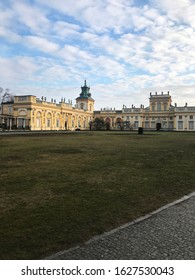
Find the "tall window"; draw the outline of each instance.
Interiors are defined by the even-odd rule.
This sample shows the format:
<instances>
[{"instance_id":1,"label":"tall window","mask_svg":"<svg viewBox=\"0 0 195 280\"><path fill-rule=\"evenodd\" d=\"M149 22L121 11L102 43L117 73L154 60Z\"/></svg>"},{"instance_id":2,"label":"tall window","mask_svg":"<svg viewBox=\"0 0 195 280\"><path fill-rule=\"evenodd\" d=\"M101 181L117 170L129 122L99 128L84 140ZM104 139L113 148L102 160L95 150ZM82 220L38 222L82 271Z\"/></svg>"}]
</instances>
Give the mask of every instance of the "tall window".
<instances>
[{"instance_id":1,"label":"tall window","mask_svg":"<svg viewBox=\"0 0 195 280\"><path fill-rule=\"evenodd\" d=\"M50 127L51 123L51 120L49 119L47 119L47 127Z\"/></svg>"},{"instance_id":2,"label":"tall window","mask_svg":"<svg viewBox=\"0 0 195 280\"><path fill-rule=\"evenodd\" d=\"M19 118L18 119L18 127L23 127L23 119Z\"/></svg>"},{"instance_id":3,"label":"tall window","mask_svg":"<svg viewBox=\"0 0 195 280\"><path fill-rule=\"evenodd\" d=\"M178 129L183 129L183 121L178 121Z\"/></svg>"},{"instance_id":4,"label":"tall window","mask_svg":"<svg viewBox=\"0 0 195 280\"><path fill-rule=\"evenodd\" d=\"M138 128L138 121L135 121L134 124L134 128Z\"/></svg>"},{"instance_id":5,"label":"tall window","mask_svg":"<svg viewBox=\"0 0 195 280\"><path fill-rule=\"evenodd\" d=\"M40 119L41 118L37 118L36 121L36 125L39 129L40 126L40 122L41 124Z\"/></svg>"},{"instance_id":6,"label":"tall window","mask_svg":"<svg viewBox=\"0 0 195 280\"><path fill-rule=\"evenodd\" d=\"M169 122L169 129L173 129L174 127L173 122Z\"/></svg>"},{"instance_id":7,"label":"tall window","mask_svg":"<svg viewBox=\"0 0 195 280\"><path fill-rule=\"evenodd\" d=\"M157 110L160 111L161 111L161 103L159 101L157 104Z\"/></svg>"},{"instance_id":8,"label":"tall window","mask_svg":"<svg viewBox=\"0 0 195 280\"><path fill-rule=\"evenodd\" d=\"M165 128L167 128L167 122L163 122L163 123L162 127Z\"/></svg>"},{"instance_id":9,"label":"tall window","mask_svg":"<svg viewBox=\"0 0 195 280\"><path fill-rule=\"evenodd\" d=\"M194 130L194 121L189 121L189 128L190 130Z\"/></svg>"}]
</instances>

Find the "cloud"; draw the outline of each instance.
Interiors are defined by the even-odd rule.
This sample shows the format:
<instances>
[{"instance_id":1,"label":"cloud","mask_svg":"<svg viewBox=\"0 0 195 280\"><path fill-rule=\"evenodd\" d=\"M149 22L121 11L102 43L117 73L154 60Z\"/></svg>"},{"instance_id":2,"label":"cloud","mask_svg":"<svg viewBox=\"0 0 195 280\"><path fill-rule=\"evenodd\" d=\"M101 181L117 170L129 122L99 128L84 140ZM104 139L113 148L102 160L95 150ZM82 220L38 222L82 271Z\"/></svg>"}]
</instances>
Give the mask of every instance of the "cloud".
<instances>
[{"instance_id":1,"label":"cloud","mask_svg":"<svg viewBox=\"0 0 195 280\"><path fill-rule=\"evenodd\" d=\"M61 39L61 40L65 38L70 37L72 38L76 36L79 36L80 33L79 32L81 28L79 25L74 24L63 21L56 21L51 30L53 34L57 36L57 38Z\"/></svg>"},{"instance_id":2,"label":"cloud","mask_svg":"<svg viewBox=\"0 0 195 280\"><path fill-rule=\"evenodd\" d=\"M13 58L4 58L0 57L0 61L1 69L3 69L3 71L1 71L1 79L4 87L10 87L10 88L15 84L22 82L26 80L32 80L37 70L38 72L39 66L33 58L31 58L22 56L16 56Z\"/></svg>"},{"instance_id":3,"label":"cloud","mask_svg":"<svg viewBox=\"0 0 195 280\"><path fill-rule=\"evenodd\" d=\"M2 15L0 26L1 49L0 54L1 63L5 70L1 77L3 84L9 83L8 87L19 85L20 91L24 85L26 89L38 90L51 93L55 96L61 89L77 95L76 87L85 79L89 80L94 96L97 101L96 105L115 102L115 107L120 107L127 99L129 103L140 103L142 98L148 101L148 93L152 88L158 90L164 88L175 89L175 95L191 98L194 102L194 91L195 53L195 24L194 20L195 8L195 1L187 0L172 1L164 0L138 1L120 0L116 1L110 0L100 0L96 1L86 0L73 2L69 0L65 2L60 0L33 0L23 0L13 1L9 0L0 4L0 11ZM181 93L178 89L180 84Z\"/></svg>"},{"instance_id":4,"label":"cloud","mask_svg":"<svg viewBox=\"0 0 195 280\"><path fill-rule=\"evenodd\" d=\"M0 3L0 7L1 21L1 26L7 27L11 25L10 24L12 20L13 19L15 14L14 11L10 10L8 7L3 5L3 3Z\"/></svg>"},{"instance_id":5,"label":"cloud","mask_svg":"<svg viewBox=\"0 0 195 280\"><path fill-rule=\"evenodd\" d=\"M17 34L14 32L13 32L8 28L1 26L0 27L0 37L1 37L13 43L17 43L20 42L21 38L21 36Z\"/></svg>"},{"instance_id":6,"label":"cloud","mask_svg":"<svg viewBox=\"0 0 195 280\"><path fill-rule=\"evenodd\" d=\"M195 5L194 1L190 0L185 0L173 1L165 0L163 1L153 0L153 4L165 14L166 14L168 18L172 20L178 24L187 24L192 27L194 28L195 26L195 20L194 16L195 12Z\"/></svg>"},{"instance_id":7,"label":"cloud","mask_svg":"<svg viewBox=\"0 0 195 280\"><path fill-rule=\"evenodd\" d=\"M20 28L23 29L24 27L28 28L30 32L38 34L44 34L44 33L49 31L51 27L51 24L49 20L46 15L46 11L43 12L41 9L31 4L27 3L24 1L14 1L12 6L12 10L14 11L17 21L17 23L20 23Z\"/></svg>"},{"instance_id":8,"label":"cloud","mask_svg":"<svg viewBox=\"0 0 195 280\"><path fill-rule=\"evenodd\" d=\"M51 53L55 52L59 49L59 45L55 43L51 42L48 40L47 39L35 36L26 36L22 39L24 39L24 43L30 47L31 48L36 48L36 49L47 53Z\"/></svg>"}]
</instances>

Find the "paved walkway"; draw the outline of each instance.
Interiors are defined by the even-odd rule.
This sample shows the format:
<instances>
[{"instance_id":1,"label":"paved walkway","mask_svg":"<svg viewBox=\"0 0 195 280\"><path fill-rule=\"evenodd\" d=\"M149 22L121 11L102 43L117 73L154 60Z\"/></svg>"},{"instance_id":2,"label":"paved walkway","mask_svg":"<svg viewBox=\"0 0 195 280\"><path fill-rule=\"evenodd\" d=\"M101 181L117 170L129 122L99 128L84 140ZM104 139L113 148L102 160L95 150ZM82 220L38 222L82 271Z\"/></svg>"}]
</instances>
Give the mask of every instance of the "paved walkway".
<instances>
[{"instance_id":1,"label":"paved walkway","mask_svg":"<svg viewBox=\"0 0 195 280\"><path fill-rule=\"evenodd\" d=\"M185 196L179 200L165 206L152 213L123 226L109 232L96 237L88 241L82 245L53 255L46 259L78 260L95 260L107 259L114 260L141 259L139 260L166 259L170 260L172 259L195 260L195 191L188 196Z\"/></svg>"}]
</instances>

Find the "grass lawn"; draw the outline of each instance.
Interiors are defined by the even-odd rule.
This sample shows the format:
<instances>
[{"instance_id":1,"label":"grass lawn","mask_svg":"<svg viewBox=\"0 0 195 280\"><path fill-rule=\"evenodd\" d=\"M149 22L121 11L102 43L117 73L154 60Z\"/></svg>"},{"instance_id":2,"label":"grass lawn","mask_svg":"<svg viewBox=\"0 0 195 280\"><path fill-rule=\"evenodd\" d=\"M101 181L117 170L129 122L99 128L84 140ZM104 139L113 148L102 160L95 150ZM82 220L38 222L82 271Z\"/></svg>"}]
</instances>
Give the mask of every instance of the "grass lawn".
<instances>
[{"instance_id":1,"label":"grass lawn","mask_svg":"<svg viewBox=\"0 0 195 280\"><path fill-rule=\"evenodd\" d=\"M40 259L58 251L80 244L88 239L139 217L195 190L195 133L165 133L161 132L149 133L142 135L132 132L78 132L78 133L43 135L17 136L0 136L0 158L1 162L0 183L0 259Z\"/></svg>"}]
</instances>

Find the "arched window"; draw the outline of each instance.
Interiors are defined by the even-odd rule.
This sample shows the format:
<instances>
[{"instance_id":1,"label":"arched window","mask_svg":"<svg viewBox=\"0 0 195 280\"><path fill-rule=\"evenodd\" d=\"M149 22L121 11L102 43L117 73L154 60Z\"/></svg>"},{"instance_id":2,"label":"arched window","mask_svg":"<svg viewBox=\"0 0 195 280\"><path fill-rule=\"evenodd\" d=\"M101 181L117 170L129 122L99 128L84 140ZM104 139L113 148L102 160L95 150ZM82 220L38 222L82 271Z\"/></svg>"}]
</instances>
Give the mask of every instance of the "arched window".
<instances>
[{"instance_id":1,"label":"arched window","mask_svg":"<svg viewBox=\"0 0 195 280\"><path fill-rule=\"evenodd\" d=\"M41 125L41 116L42 118L41 112L37 112L36 117L36 125L37 129L40 129Z\"/></svg>"},{"instance_id":2,"label":"arched window","mask_svg":"<svg viewBox=\"0 0 195 280\"><path fill-rule=\"evenodd\" d=\"M51 124L52 116L50 112L48 113L47 114L47 120L46 124L48 128L50 128L52 123Z\"/></svg>"},{"instance_id":3,"label":"arched window","mask_svg":"<svg viewBox=\"0 0 195 280\"><path fill-rule=\"evenodd\" d=\"M60 126L60 118L59 114L56 114L56 127L59 128Z\"/></svg>"}]
</instances>

